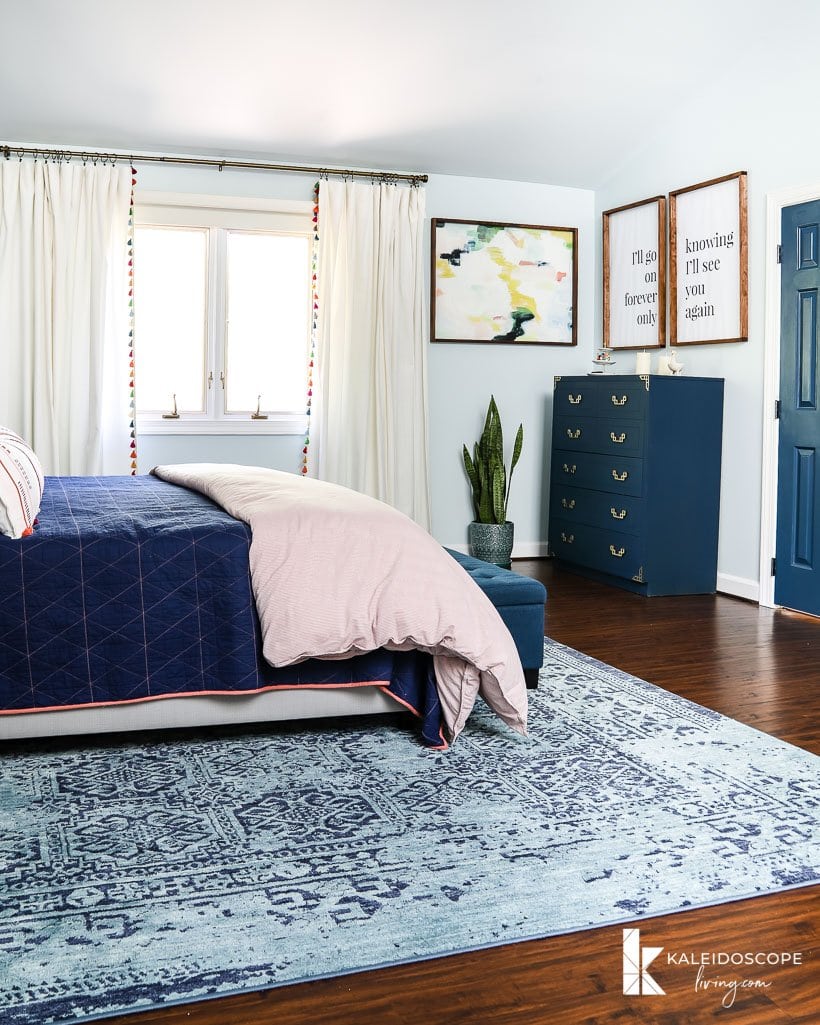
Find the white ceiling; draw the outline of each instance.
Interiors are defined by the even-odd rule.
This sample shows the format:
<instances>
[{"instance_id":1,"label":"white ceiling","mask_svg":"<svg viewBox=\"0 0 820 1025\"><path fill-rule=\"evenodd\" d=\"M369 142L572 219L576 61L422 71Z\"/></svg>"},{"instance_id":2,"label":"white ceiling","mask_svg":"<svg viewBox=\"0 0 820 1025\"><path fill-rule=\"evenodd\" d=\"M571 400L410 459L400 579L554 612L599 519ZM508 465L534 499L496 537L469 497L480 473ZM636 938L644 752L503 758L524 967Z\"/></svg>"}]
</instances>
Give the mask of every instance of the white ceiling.
<instances>
[{"instance_id":1,"label":"white ceiling","mask_svg":"<svg viewBox=\"0 0 820 1025\"><path fill-rule=\"evenodd\" d=\"M817 0L781 0L776 9L761 0L688 0L674 5L655 0L419 0L412 4L370 0L73 0L0 0L3 52L0 62L0 141L261 158L272 160L445 173L544 182L594 188L606 181L628 154L660 127L663 111L723 79L761 67L766 46L778 46L778 33L793 32L797 9L817 20Z\"/></svg>"}]
</instances>

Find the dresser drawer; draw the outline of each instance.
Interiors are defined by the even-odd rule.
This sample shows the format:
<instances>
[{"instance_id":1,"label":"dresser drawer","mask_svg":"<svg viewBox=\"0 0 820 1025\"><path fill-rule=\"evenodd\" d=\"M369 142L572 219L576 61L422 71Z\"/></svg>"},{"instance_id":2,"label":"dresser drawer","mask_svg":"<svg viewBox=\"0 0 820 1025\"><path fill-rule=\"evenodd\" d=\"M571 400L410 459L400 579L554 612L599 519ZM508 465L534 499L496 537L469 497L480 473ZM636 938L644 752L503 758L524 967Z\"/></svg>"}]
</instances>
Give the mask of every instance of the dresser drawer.
<instances>
[{"instance_id":1,"label":"dresser drawer","mask_svg":"<svg viewBox=\"0 0 820 1025\"><path fill-rule=\"evenodd\" d=\"M591 382L586 379L575 378L556 382L554 397L554 407L557 415L562 416L572 415L577 416L584 416L597 415L597 402L600 392L595 386L599 382Z\"/></svg>"},{"instance_id":2,"label":"dresser drawer","mask_svg":"<svg viewBox=\"0 0 820 1025\"><path fill-rule=\"evenodd\" d=\"M595 451L606 453L611 453L617 457L628 456L642 456L644 448L644 424L639 421L630 421L614 419L608 416L598 421L598 429L595 435L596 447Z\"/></svg>"},{"instance_id":3,"label":"dresser drawer","mask_svg":"<svg viewBox=\"0 0 820 1025\"><path fill-rule=\"evenodd\" d=\"M578 415L573 416L560 416L556 418L556 436L553 442L554 447L569 451L601 451L600 447L602 434L601 421Z\"/></svg>"},{"instance_id":4,"label":"dresser drawer","mask_svg":"<svg viewBox=\"0 0 820 1025\"><path fill-rule=\"evenodd\" d=\"M643 581L644 571L644 542L642 538L612 530L574 523L564 520L551 520L550 543L553 552L558 558L592 569L626 579Z\"/></svg>"},{"instance_id":5,"label":"dresser drawer","mask_svg":"<svg viewBox=\"0 0 820 1025\"><path fill-rule=\"evenodd\" d=\"M621 379L613 379L607 382L601 382L602 386L599 393L597 415L618 421L628 419L641 420L645 417L648 401L648 392L643 382L638 379L629 378L625 381Z\"/></svg>"},{"instance_id":6,"label":"dresser drawer","mask_svg":"<svg viewBox=\"0 0 820 1025\"><path fill-rule=\"evenodd\" d=\"M569 451L585 451L603 453L611 452L617 455L641 456L643 452L644 424L638 421L622 421L610 418L595 419L578 416L562 416L555 419L557 435L554 441L554 447Z\"/></svg>"},{"instance_id":7,"label":"dresser drawer","mask_svg":"<svg viewBox=\"0 0 820 1025\"><path fill-rule=\"evenodd\" d=\"M622 495L640 496L642 492L643 460L633 457L566 450L562 448L554 450L551 477L553 483Z\"/></svg>"},{"instance_id":8,"label":"dresser drawer","mask_svg":"<svg viewBox=\"0 0 820 1025\"><path fill-rule=\"evenodd\" d=\"M638 534L643 530L644 518L644 500L636 497L617 495L577 488L555 485L552 489L550 508L550 521L563 520L570 524L584 524L631 534Z\"/></svg>"}]
</instances>

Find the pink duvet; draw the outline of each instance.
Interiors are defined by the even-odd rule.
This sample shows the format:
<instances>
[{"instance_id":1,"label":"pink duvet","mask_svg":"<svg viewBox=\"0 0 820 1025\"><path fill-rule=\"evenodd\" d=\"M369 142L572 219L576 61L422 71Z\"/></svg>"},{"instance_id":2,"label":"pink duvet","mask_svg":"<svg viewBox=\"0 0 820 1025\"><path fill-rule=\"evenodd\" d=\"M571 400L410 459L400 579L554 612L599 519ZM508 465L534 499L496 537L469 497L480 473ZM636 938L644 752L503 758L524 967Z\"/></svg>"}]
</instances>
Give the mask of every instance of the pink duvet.
<instances>
[{"instance_id":1,"label":"pink duvet","mask_svg":"<svg viewBox=\"0 0 820 1025\"><path fill-rule=\"evenodd\" d=\"M444 719L451 741L461 732L478 693L511 728L526 735L527 693L515 643L492 603L458 563L424 529L388 505L339 486L275 470L226 464L186 464L155 467L152 473L166 481L200 491L251 528L250 564L253 588L262 628L264 657L276 668L314 657L342 658L382 647L401 650L416 648L432 653Z\"/></svg>"}]
</instances>

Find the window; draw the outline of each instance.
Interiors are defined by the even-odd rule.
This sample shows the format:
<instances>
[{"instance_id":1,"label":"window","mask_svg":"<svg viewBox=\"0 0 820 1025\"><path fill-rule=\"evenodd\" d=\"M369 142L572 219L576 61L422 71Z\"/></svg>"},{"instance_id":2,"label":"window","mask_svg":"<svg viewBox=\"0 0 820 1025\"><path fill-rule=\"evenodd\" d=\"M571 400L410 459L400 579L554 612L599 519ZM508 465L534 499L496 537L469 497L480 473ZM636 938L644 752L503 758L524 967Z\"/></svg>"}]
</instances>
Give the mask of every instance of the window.
<instances>
[{"instance_id":1,"label":"window","mask_svg":"<svg viewBox=\"0 0 820 1025\"><path fill-rule=\"evenodd\" d=\"M311 320L311 231L309 203L275 203L207 197L147 194L137 198L135 238L135 315L136 394L139 432L175 434L300 433L305 429L306 374Z\"/></svg>"}]
</instances>

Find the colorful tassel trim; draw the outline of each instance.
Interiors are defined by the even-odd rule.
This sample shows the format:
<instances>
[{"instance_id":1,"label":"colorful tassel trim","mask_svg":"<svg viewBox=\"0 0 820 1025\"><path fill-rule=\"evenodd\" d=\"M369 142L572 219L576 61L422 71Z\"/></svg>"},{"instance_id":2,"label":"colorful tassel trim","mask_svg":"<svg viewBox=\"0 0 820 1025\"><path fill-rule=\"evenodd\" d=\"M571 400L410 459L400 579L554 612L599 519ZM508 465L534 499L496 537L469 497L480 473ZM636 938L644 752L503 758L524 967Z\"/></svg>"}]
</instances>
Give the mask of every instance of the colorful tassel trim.
<instances>
[{"instance_id":1,"label":"colorful tassel trim","mask_svg":"<svg viewBox=\"0 0 820 1025\"><path fill-rule=\"evenodd\" d=\"M134 243L134 188L137 182L137 170L132 166L131 171L132 178L128 225L128 304L129 330L128 334L129 358L130 423L129 430L130 443L129 450L130 473L135 476L137 471L136 418L134 339Z\"/></svg>"},{"instance_id":2,"label":"colorful tassel trim","mask_svg":"<svg viewBox=\"0 0 820 1025\"><path fill-rule=\"evenodd\" d=\"M313 233L312 256L311 260L312 274L311 288L312 292L312 316L310 338L310 351L307 378L306 413L308 420L302 455L301 473L306 476L309 471L310 422L313 391L313 383L318 323L319 298L317 276L319 232L318 226L319 204L319 194L320 182L314 185L314 198L312 214Z\"/></svg>"}]
</instances>

